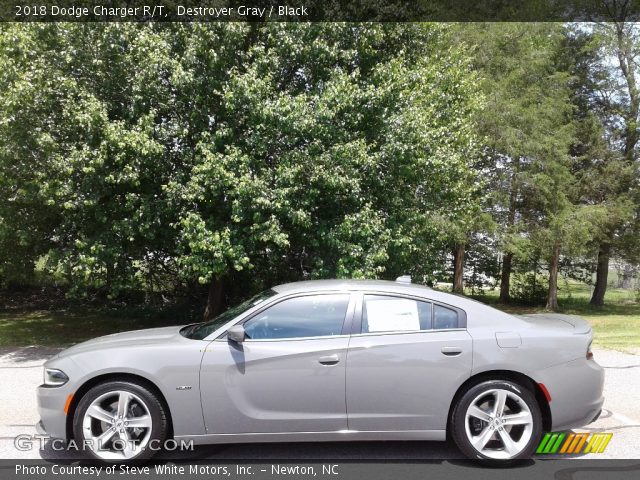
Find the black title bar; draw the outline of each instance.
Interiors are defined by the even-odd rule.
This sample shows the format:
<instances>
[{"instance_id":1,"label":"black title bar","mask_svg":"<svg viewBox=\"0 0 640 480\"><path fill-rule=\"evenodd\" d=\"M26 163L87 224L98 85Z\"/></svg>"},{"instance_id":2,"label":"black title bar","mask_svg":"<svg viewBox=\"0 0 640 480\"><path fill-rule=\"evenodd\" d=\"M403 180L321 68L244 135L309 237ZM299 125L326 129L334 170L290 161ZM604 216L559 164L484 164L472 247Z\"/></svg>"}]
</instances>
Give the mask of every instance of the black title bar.
<instances>
[{"instance_id":1,"label":"black title bar","mask_svg":"<svg viewBox=\"0 0 640 480\"><path fill-rule=\"evenodd\" d=\"M394 22L428 21L441 22L579 22L602 21L639 21L640 0L395 0L112 0L98 1L76 0L41 1L35 0L0 0L0 21L7 22L218 22L230 21L279 22L351 21Z\"/></svg>"}]
</instances>

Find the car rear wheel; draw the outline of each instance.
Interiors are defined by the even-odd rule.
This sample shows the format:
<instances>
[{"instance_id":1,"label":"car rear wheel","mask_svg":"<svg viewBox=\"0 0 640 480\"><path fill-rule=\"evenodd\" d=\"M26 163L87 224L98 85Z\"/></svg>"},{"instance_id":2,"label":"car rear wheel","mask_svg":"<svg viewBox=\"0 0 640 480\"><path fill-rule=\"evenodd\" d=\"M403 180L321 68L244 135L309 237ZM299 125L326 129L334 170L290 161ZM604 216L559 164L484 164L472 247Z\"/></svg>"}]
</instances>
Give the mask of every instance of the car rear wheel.
<instances>
[{"instance_id":1,"label":"car rear wheel","mask_svg":"<svg viewBox=\"0 0 640 480\"><path fill-rule=\"evenodd\" d=\"M454 409L451 420L451 435L459 448L468 458L501 461L521 459L530 457L539 443L542 431L542 422L540 410L534 395L526 388L514 382L501 380L491 380L473 386L462 395Z\"/></svg>"},{"instance_id":2,"label":"car rear wheel","mask_svg":"<svg viewBox=\"0 0 640 480\"><path fill-rule=\"evenodd\" d=\"M113 381L97 385L90 389L81 399L75 411L73 422L73 432L77 444L88 446L87 452L94 458L111 463L132 463L152 457L165 440L167 431L167 423L164 408L155 394L140 385L125 381Z\"/></svg>"}]
</instances>

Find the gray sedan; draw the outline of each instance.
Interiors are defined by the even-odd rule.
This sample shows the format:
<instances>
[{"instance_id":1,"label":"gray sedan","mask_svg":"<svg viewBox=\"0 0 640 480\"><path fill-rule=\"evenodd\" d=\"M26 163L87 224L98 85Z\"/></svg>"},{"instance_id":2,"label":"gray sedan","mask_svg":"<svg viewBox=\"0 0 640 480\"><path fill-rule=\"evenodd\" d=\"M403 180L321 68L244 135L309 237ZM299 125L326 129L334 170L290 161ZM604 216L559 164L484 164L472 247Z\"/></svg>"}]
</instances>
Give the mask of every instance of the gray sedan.
<instances>
[{"instance_id":1,"label":"gray sedan","mask_svg":"<svg viewBox=\"0 0 640 480\"><path fill-rule=\"evenodd\" d=\"M334 280L302 282L277 286L254 297L206 323L114 334L78 344L60 353L45 364L43 385L38 388L39 431L85 446L89 456L107 462L130 462L150 458L167 439L198 444L253 442L384 440L444 440L451 437L463 453L472 458L506 461L532 456L543 432L583 426L597 419L603 403L603 370L591 357L592 328L580 318L561 315L512 316L475 301L415 285L402 277L395 282Z\"/></svg>"}]
</instances>

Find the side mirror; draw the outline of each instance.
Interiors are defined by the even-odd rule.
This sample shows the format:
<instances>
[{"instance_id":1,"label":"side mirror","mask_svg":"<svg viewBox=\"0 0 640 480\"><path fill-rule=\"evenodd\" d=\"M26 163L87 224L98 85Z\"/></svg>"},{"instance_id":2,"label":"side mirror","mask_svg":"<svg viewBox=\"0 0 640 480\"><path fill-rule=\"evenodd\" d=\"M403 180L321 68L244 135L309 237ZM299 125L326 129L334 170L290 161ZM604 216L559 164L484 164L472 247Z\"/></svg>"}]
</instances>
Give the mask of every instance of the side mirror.
<instances>
[{"instance_id":1,"label":"side mirror","mask_svg":"<svg viewBox=\"0 0 640 480\"><path fill-rule=\"evenodd\" d=\"M241 325L234 325L227 330L227 336L228 340L238 343L242 343L245 339L245 328Z\"/></svg>"}]
</instances>

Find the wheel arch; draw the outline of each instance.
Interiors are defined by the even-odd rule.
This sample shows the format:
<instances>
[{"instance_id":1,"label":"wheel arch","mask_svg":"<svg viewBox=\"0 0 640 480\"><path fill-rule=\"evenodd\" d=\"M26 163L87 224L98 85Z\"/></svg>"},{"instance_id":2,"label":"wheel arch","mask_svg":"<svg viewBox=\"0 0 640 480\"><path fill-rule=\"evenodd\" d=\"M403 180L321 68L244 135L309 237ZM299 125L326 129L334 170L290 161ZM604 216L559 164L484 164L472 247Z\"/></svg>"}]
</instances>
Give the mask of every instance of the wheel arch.
<instances>
[{"instance_id":1,"label":"wheel arch","mask_svg":"<svg viewBox=\"0 0 640 480\"><path fill-rule=\"evenodd\" d=\"M470 388L485 381L492 380L507 380L521 385L531 391L534 395L541 412L543 431L550 431L552 427L552 416L550 406L545 394L539 384L530 377L520 372L508 370L489 370L474 375L467 379L457 390L451 402L448 413L446 431L448 437L450 434L450 427L453 411L457 403L464 393Z\"/></svg>"},{"instance_id":2,"label":"wheel arch","mask_svg":"<svg viewBox=\"0 0 640 480\"><path fill-rule=\"evenodd\" d=\"M93 377L89 379L78 388L74 394L68 409L66 417L66 440L73 439L73 419L77 406L84 395L93 387L100 384L113 381L126 381L140 385L148 389L155 394L165 410L167 422L167 438L173 438L173 424L171 412L167 401L162 392L155 383L146 378L136 374L121 372L111 372Z\"/></svg>"}]
</instances>

